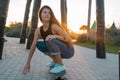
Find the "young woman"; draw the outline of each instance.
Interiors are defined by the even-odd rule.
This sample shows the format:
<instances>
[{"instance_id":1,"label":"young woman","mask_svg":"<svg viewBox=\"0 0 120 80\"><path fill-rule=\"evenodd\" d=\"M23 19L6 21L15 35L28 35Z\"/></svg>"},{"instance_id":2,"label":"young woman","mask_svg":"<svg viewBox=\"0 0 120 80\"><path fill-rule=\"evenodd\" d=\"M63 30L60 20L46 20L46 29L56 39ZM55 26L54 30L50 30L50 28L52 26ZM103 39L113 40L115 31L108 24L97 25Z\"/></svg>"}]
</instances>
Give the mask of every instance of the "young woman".
<instances>
[{"instance_id":1,"label":"young woman","mask_svg":"<svg viewBox=\"0 0 120 80\"><path fill-rule=\"evenodd\" d=\"M53 67L50 70L51 73L57 73L62 71L66 69L65 68L63 64L62 59L67 59L71 58L74 54L74 49L71 41L71 37L67 34L63 28L59 23L57 19L55 17L53 12L49 6L46 5L42 7L39 12L39 17L41 21L44 24L41 27L37 28L34 35L34 39L32 44L30 50L26 64L23 70L24 75L25 74L30 71L30 65L31 59L34 53L36 47L45 54L49 56L53 61L48 64L49 67ZM43 39L43 41L38 41L38 40L41 36Z\"/></svg>"}]
</instances>

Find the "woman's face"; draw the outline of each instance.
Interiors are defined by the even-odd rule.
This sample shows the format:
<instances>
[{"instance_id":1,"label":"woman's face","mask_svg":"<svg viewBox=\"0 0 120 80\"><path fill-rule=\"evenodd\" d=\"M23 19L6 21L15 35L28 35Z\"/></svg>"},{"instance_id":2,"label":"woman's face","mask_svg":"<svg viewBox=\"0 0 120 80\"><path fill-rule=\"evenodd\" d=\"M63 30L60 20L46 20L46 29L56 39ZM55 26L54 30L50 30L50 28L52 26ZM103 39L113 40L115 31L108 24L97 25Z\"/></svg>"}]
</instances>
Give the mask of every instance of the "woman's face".
<instances>
[{"instance_id":1,"label":"woman's face","mask_svg":"<svg viewBox=\"0 0 120 80\"><path fill-rule=\"evenodd\" d=\"M48 8L44 8L42 11L41 16L41 18L43 22L47 22L48 21L49 23L51 16L51 12Z\"/></svg>"}]
</instances>

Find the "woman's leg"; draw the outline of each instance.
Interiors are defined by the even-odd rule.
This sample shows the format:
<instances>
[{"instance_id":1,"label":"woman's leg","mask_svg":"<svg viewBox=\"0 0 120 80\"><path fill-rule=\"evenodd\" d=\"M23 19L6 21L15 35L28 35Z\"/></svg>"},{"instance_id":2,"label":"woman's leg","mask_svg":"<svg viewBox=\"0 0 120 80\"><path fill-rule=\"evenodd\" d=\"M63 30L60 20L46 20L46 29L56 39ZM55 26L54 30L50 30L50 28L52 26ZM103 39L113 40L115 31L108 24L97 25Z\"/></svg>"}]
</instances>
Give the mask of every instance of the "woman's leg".
<instances>
[{"instance_id":1,"label":"woman's leg","mask_svg":"<svg viewBox=\"0 0 120 80\"><path fill-rule=\"evenodd\" d=\"M49 55L49 53L48 49L47 49L44 41L38 41L36 47L42 52L47 55L48 53Z\"/></svg>"},{"instance_id":2,"label":"woman's leg","mask_svg":"<svg viewBox=\"0 0 120 80\"><path fill-rule=\"evenodd\" d=\"M62 59L60 54L56 55L49 55L49 57L51 57L55 63L62 65L63 65Z\"/></svg>"},{"instance_id":3,"label":"woman's leg","mask_svg":"<svg viewBox=\"0 0 120 80\"><path fill-rule=\"evenodd\" d=\"M49 41L38 43L40 44L37 44L38 49L40 50L46 54L46 52L49 52L47 55L52 58L55 63L54 67L52 68L51 68L50 72L53 73L57 73L62 71L66 69L65 68L62 61L61 52L60 47L58 45L62 43L60 43L57 44L52 41L56 41L56 39L54 40Z\"/></svg>"},{"instance_id":4,"label":"woman's leg","mask_svg":"<svg viewBox=\"0 0 120 80\"><path fill-rule=\"evenodd\" d=\"M54 66L50 69L50 73L57 73L62 71L65 70L65 66L64 68L61 56L61 52L58 46L57 44L56 46L56 44L51 41L53 40L45 42L46 43L46 47L50 53L50 55L49 55L53 60L55 62Z\"/></svg>"},{"instance_id":5,"label":"woman's leg","mask_svg":"<svg viewBox=\"0 0 120 80\"><path fill-rule=\"evenodd\" d=\"M61 53L59 48L57 44L56 46L56 44L51 41L53 40L46 42L46 46L48 50L50 53L50 55L49 55L53 60L54 62L58 64L63 65L62 58L61 57Z\"/></svg>"},{"instance_id":6,"label":"woman's leg","mask_svg":"<svg viewBox=\"0 0 120 80\"><path fill-rule=\"evenodd\" d=\"M56 55L52 55L50 56L53 60L55 63L51 68L50 71L50 73L58 73L65 70L65 68L62 61L61 56L60 54Z\"/></svg>"},{"instance_id":7,"label":"woman's leg","mask_svg":"<svg viewBox=\"0 0 120 80\"><path fill-rule=\"evenodd\" d=\"M57 47L58 46L50 42L46 42L46 43L42 41L38 41L37 45L36 45L39 50L50 57L51 59L52 57L52 60L56 63L61 64L59 65L63 65L63 64L59 50L59 48ZM52 53L53 53L53 55L49 54ZM51 47L52 45L53 47L54 48ZM52 48L49 48L50 47Z\"/></svg>"},{"instance_id":8,"label":"woman's leg","mask_svg":"<svg viewBox=\"0 0 120 80\"><path fill-rule=\"evenodd\" d=\"M72 44L71 45L70 49L64 42L63 42L59 40L55 39L53 39L52 42L58 46L60 50L62 60L64 58L65 59L69 59L74 56L74 48Z\"/></svg>"}]
</instances>

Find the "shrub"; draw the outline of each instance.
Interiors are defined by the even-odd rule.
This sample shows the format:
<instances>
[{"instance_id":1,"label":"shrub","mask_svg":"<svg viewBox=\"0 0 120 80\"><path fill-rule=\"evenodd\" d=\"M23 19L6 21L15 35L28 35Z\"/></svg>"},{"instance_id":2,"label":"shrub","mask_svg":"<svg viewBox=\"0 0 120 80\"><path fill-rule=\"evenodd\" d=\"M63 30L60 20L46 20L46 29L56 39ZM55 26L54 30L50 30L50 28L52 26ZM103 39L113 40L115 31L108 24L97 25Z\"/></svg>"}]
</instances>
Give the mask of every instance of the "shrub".
<instances>
[{"instance_id":1,"label":"shrub","mask_svg":"<svg viewBox=\"0 0 120 80\"><path fill-rule=\"evenodd\" d=\"M13 29L9 31L6 35L8 37L13 37L20 38L21 28L15 28L17 29Z\"/></svg>"},{"instance_id":2,"label":"shrub","mask_svg":"<svg viewBox=\"0 0 120 80\"><path fill-rule=\"evenodd\" d=\"M80 42L86 42L86 34L83 34L79 35L79 37L77 39L78 44Z\"/></svg>"}]
</instances>

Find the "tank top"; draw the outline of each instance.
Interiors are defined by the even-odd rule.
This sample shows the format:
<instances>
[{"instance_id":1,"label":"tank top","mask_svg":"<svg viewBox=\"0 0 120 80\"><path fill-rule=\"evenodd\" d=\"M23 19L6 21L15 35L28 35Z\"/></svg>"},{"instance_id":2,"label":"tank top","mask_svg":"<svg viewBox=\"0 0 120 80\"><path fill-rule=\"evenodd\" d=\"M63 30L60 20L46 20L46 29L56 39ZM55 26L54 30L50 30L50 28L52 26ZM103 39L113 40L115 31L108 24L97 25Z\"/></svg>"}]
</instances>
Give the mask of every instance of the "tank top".
<instances>
[{"instance_id":1,"label":"tank top","mask_svg":"<svg viewBox=\"0 0 120 80\"><path fill-rule=\"evenodd\" d=\"M51 34L52 36L53 34L52 35L51 24L48 29L46 30L48 31L44 31L43 28L43 26L40 27L40 30L41 36L45 42L45 38L49 35ZM71 46L71 44L66 43L62 41L64 43L70 48Z\"/></svg>"},{"instance_id":2,"label":"tank top","mask_svg":"<svg viewBox=\"0 0 120 80\"><path fill-rule=\"evenodd\" d=\"M49 26L49 27L46 32L45 30L44 32L43 27L43 26L41 26L40 29L41 36L45 42L45 38L49 35L52 34L51 26Z\"/></svg>"}]
</instances>

